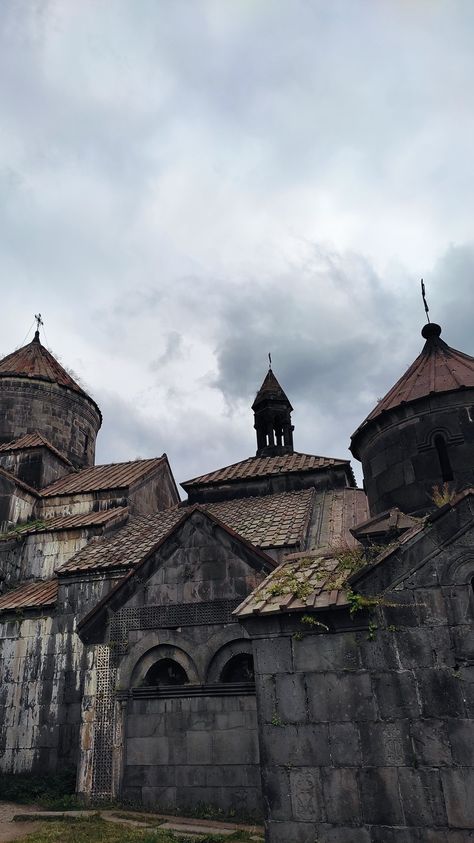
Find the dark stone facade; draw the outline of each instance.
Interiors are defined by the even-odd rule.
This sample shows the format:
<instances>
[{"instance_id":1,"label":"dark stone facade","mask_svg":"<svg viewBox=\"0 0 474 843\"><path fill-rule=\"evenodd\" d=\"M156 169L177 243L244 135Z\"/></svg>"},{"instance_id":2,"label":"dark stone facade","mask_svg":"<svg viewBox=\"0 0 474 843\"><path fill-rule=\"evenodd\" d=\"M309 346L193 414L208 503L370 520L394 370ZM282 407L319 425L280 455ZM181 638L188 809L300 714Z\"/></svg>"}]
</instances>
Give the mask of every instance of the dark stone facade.
<instances>
[{"instance_id":1,"label":"dark stone facade","mask_svg":"<svg viewBox=\"0 0 474 843\"><path fill-rule=\"evenodd\" d=\"M96 437L102 421L100 412L96 404L84 394L52 382L16 377L1 377L0 382L0 405L2 410L0 422L0 443L13 441L28 433L39 432L77 467L84 467L94 464Z\"/></svg>"},{"instance_id":2,"label":"dark stone facade","mask_svg":"<svg viewBox=\"0 0 474 843\"><path fill-rule=\"evenodd\" d=\"M351 616L346 608L313 614L314 618L328 625L329 632L305 633L298 614L257 617L242 621L254 644L263 788L269 843L425 843L462 843L472 839L474 778L474 642L471 631L474 614L474 497L472 493L437 514L426 526L377 565L364 571L352 583L359 593L375 600L372 611L362 609Z\"/></svg>"},{"instance_id":3,"label":"dark stone facade","mask_svg":"<svg viewBox=\"0 0 474 843\"><path fill-rule=\"evenodd\" d=\"M450 486L458 492L474 483L474 390L466 389L455 394L445 393L429 396L411 404L403 405L380 416L359 431L355 443L363 465L364 480L372 516L396 506L406 513L423 514L433 509L433 487L442 487L445 479L436 444L436 437L441 436L445 443L452 474Z\"/></svg>"}]
</instances>

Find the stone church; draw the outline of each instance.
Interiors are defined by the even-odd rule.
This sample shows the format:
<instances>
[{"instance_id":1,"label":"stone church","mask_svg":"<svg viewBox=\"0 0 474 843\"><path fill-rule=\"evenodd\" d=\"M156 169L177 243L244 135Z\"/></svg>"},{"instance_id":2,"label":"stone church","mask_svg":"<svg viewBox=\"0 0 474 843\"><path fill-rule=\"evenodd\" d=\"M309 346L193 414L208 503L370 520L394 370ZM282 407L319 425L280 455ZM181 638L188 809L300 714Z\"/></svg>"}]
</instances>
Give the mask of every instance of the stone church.
<instances>
[{"instance_id":1,"label":"stone church","mask_svg":"<svg viewBox=\"0 0 474 843\"><path fill-rule=\"evenodd\" d=\"M39 337L0 361L0 771L11 773L76 767L78 792L86 799L116 798L154 808L192 809L204 803L244 817L264 817L268 843L458 843L474 839L474 636L474 358L447 346L437 325L427 324L420 356L354 432L350 450L363 465L364 489L357 489L349 461L294 451L291 403L270 368L253 403L257 448L255 456L182 483L187 499L182 502L166 456L111 465L95 465L95 442L102 420L99 408L42 344Z\"/></svg>"}]
</instances>

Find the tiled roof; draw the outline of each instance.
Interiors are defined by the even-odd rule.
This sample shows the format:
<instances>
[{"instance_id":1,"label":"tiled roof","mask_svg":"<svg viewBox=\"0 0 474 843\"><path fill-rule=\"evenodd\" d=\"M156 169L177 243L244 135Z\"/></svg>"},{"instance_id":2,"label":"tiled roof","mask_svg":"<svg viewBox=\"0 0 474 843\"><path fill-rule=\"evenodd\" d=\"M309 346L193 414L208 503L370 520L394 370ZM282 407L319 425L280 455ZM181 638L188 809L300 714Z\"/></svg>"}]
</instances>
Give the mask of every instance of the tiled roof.
<instances>
[{"instance_id":1,"label":"tiled roof","mask_svg":"<svg viewBox=\"0 0 474 843\"><path fill-rule=\"evenodd\" d=\"M425 338L426 342L419 356L392 388L371 412L353 435L353 440L364 427L382 414L403 404L409 403L432 394L454 391L464 388L474 388L474 358L450 347L440 338L441 328L433 322L423 328L422 334ZM355 456L357 455L354 443L352 449Z\"/></svg>"},{"instance_id":2,"label":"tiled roof","mask_svg":"<svg viewBox=\"0 0 474 843\"><path fill-rule=\"evenodd\" d=\"M183 509L177 506L167 510L157 513L152 516L137 516L130 520L126 526L110 537L102 537L95 541L90 543L76 554L58 570L62 573L71 573L76 571L103 570L118 568L126 568L134 566L162 539L184 514Z\"/></svg>"},{"instance_id":3,"label":"tiled roof","mask_svg":"<svg viewBox=\"0 0 474 843\"><path fill-rule=\"evenodd\" d=\"M1 540L7 540L13 536L17 537L27 535L42 533L57 532L96 526L112 526L116 523L118 525L128 519L128 507L117 507L107 510L71 515L53 517L45 520L36 520L30 528L26 523L23 529L20 524L16 529L2 535Z\"/></svg>"},{"instance_id":4,"label":"tiled roof","mask_svg":"<svg viewBox=\"0 0 474 843\"><path fill-rule=\"evenodd\" d=\"M204 507L214 515L251 543L260 547L292 547L304 540L311 514L315 491L310 489L302 491L284 493L259 497L251 497L210 504Z\"/></svg>"},{"instance_id":5,"label":"tiled roof","mask_svg":"<svg viewBox=\"0 0 474 843\"><path fill-rule=\"evenodd\" d=\"M243 602L234 613L239 617L274 614L281 612L301 611L309 609L321 609L347 605L346 590L342 588L348 572L342 569L338 560L333 557L306 553L302 553L278 566Z\"/></svg>"},{"instance_id":6,"label":"tiled roof","mask_svg":"<svg viewBox=\"0 0 474 843\"><path fill-rule=\"evenodd\" d=\"M361 490L343 489L332 492L316 493L312 490L240 499L198 507L208 511L245 539L262 548L287 546L291 548L303 541L312 510L315 510L315 537L320 545L327 546L343 540L349 543L355 543L348 529L367 517L366 496ZM102 569L123 568L136 565L175 525L186 514L187 507L182 505L148 516L137 516L112 536L102 538L90 543L58 570L62 573Z\"/></svg>"},{"instance_id":7,"label":"tiled roof","mask_svg":"<svg viewBox=\"0 0 474 843\"><path fill-rule=\"evenodd\" d=\"M1 596L0 597L0 612L29 608L36 608L53 605L56 601L58 588L58 579L45 581L25 583Z\"/></svg>"},{"instance_id":8,"label":"tiled roof","mask_svg":"<svg viewBox=\"0 0 474 843\"><path fill-rule=\"evenodd\" d=\"M119 488L127 488L153 471L166 459L165 455L158 458L148 459L122 463L94 466L89 467L67 475L55 481L47 487L41 490L41 494L44 498L59 495L66 495Z\"/></svg>"},{"instance_id":9,"label":"tiled roof","mask_svg":"<svg viewBox=\"0 0 474 843\"><path fill-rule=\"evenodd\" d=\"M26 434L18 439L10 442L4 443L0 445L0 452L7 452L7 453L24 450L27 450L39 447L45 447L53 453L65 463L69 465L73 464L53 445L44 437L37 432L29 434Z\"/></svg>"},{"instance_id":10,"label":"tiled roof","mask_svg":"<svg viewBox=\"0 0 474 843\"><path fill-rule=\"evenodd\" d=\"M281 456L253 457L184 482L180 485L186 490L194 486L216 484L228 481L237 481L243 479L279 475L284 473L301 472L329 468L333 466L350 466L349 461L299 453L295 452Z\"/></svg>"},{"instance_id":11,"label":"tiled roof","mask_svg":"<svg viewBox=\"0 0 474 843\"><path fill-rule=\"evenodd\" d=\"M58 384L86 396L84 391L45 347L39 342L39 335L35 333L35 339L27 345L8 355L0 361L0 378L9 376L39 379Z\"/></svg>"}]
</instances>

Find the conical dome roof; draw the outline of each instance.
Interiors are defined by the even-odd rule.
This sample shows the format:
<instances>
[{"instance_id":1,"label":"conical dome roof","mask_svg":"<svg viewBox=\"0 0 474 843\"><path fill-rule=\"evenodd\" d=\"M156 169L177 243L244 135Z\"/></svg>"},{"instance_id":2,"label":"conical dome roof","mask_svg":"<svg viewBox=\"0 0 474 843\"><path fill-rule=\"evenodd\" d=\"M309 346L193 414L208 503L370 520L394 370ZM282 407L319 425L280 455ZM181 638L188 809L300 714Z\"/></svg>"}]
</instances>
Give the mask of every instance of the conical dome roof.
<instances>
[{"instance_id":1,"label":"conical dome roof","mask_svg":"<svg viewBox=\"0 0 474 843\"><path fill-rule=\"evenodd\" d=\"M89 398L85 392L79 385L66 371L48 350L41 344L38 331L36 331L34 339L28 344L8 355L0 361L0 378L17 377L45 380L71 389Z\"/></svg>"},{"instance_id":2,"label":"conical dome roof","mask_svg":"<svg viewBox=\"0 0 474 843\"><path fill-rule=\"evenodd\" d=\"M452 348L440 338L441 326L430 322L422 329L422 336L427 340L420 354L404 374L376 406L352 436L353 443L358 434L371 422L383 414L404 404L410 403L433 394L451 392L466 388L474 388L474 357ZM351 448L355 456L354 443Z\"/></svg>"},{"instance_id":3,"label":"conical dome roof","mask_svg":"<svg viewBox=\"0 0 474 843\"><path fill-rule=\"evenodd\" d=\"M290 402L275 376L271 368L268 371L252 405L252 409L255 409L262 401L272 400L272 399L286 402L292 411L292 408Z\"/></svg>"}]
</instances>

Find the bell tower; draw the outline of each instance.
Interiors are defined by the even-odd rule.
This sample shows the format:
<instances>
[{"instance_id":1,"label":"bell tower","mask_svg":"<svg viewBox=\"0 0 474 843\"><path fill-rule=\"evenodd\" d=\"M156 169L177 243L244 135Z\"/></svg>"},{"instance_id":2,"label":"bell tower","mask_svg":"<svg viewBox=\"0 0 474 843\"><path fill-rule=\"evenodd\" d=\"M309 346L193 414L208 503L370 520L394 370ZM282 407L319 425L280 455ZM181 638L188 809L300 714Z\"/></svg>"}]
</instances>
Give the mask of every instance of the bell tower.
<instances>
[{"instance_id":1,"label":"bell tower","mask_svg":"<svg viewBox=\"0 0 474 843\"><path fill-rule=\"evenodd\" d=\"M269 370L258 392L252 407L255 419L254 425L257 437L257 456L274 456L293 453L293 427L291 420L292 407L289 400L276 378L270 366Z\"/></svg>"}]
</instances>

